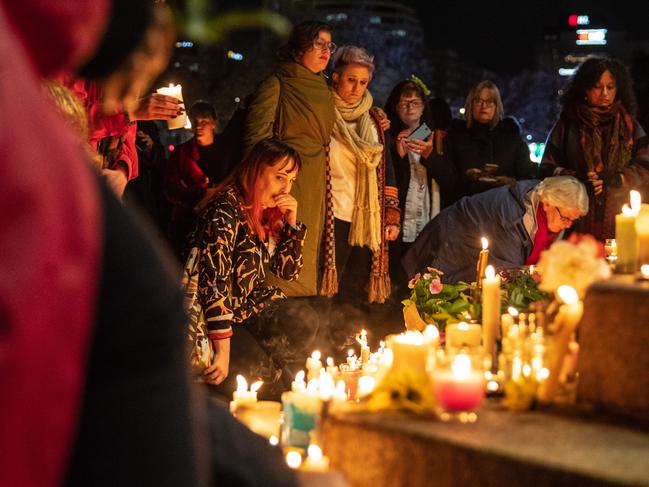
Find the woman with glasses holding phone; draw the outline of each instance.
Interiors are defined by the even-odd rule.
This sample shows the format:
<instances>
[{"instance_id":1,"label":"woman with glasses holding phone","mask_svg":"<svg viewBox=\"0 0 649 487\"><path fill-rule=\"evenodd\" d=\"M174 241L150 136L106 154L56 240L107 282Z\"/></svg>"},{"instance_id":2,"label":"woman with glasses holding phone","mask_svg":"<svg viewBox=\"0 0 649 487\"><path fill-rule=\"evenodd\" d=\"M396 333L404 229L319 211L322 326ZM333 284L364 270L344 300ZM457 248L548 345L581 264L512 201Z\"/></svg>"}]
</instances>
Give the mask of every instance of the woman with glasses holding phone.
<instances>
[{"instance_id":1,"label":"woman with glasses holding phone","mask_svg":"<svg viewBox=\"0 0 649 487\"><path fill-rule=\"evenodd\" d=\"M303 268L298 280L290 282L273 280L273 284L280 286L289 296L316 296L319 289L318 274L319 256L325 218L325 190L327 174L329 144L335 118L332 94L327 84L324 72L336 47L331 38L332 29L328 24L318 21L305 21L293 27L287 43L279 49L279 64L274 73L260 84L251 99L247 110L244 132L244 153L248 152L258 141L275 137L298 152L302 161L301 176L291 190L301 209L301 220L309 229L303 248Z\"/></svg>"},{"instance_id":2,"label":"woman with glasses holding phone","mask_svg":"<svg viewBox=\"0 0 649 487\"><path fill-rule=\"evenodd\" d=\"M454 120L447 138L444 157L457 167L459 178L458 194L469 195L506 184L513 184L515 180L528 179L534 177L536 170L530 159L529 149L522 137L518 123L512 117L504 117L504 110L499 89L492 81L484 80L476 84L469 92L464 107L464 120Z\"/></svg>"},{"instance_id":3,"label":"woman with glasses holding phone","mask_svg":"<svg viewBox=\"0 0 649 487\"><path fill-rule=\"evenodd\" d=\"M396 241L390 245L390 272L392 280L396 287L397 297L406 292L407 277L400 264L401 257L429 221L438 214L440 210L454 200L455 174L453 166L433 156L440 147L434 149L434 136L432 131L438 128L434 123L426 97L426 87L416 79L409 79L400 82L394 87L387 100L385 109L391 125L389 134L391 139L389 146L394 168L399 197L402 220L401 233Z\"/></svg>"}]
</instances>

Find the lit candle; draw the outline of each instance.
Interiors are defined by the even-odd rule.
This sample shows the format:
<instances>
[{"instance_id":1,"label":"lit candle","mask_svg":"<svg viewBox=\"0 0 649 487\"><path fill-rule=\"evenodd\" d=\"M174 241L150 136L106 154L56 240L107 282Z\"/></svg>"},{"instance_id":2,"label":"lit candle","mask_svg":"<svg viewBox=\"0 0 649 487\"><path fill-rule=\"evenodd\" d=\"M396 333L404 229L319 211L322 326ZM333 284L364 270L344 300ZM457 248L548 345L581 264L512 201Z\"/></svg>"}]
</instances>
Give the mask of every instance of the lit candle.
<instances>
[{"instance_id":1,"label":"lit candle","mask_svg":"<svg viewBox=\"0 0 649 487\"><path fill-rule=\"evenodd\" d=\"M638 256L638 241L636 229L636 219L640 209L641 204L640 195L637 191L630 191L630 197L631 207L624 205L622 209L622 213L616 215L616 241L618 252L618 256L616 264L616 271L624 273L631 273L636 272Z\"/></svg>"},{"instance_id":2,"label":"lit candle","mask_svg":"<svg viewBox=\"0 0 649 487\"><path fill-rule=\"evenodd\" d=\"M307 358L306 364L307 372L307 380L315 379L319 377L321 368L322 368L321 355L320 351L316 350L312 353L311 357Z\"/></svg>"},{"instance_id":3,"label":"lit candle","mask_svg":"<svg viewBox=\"0 0 649 487\"><path fill-rule=\"evenodd\" d=\"M273 401L260 401L250 404L237 405L236 416L239 421L244 424L252 431L266 438L278 437L279 433L281 412L281 403Z\"/></svg>"},{"instance_id":4,"label":"lit candle","mask_svg":"<svg viewBox=\"0 0 649 487\"><path fill-rule=\"evenodd\" d=\"M263 381L257 381L250 386L250 390L248 390L248 385L246 379L241 375L236 375L237 389L233 393L233 403L231 406L234 410L243 405L253 404L257 402L257 392L263 384Z\"/></svg>"},{"instance_id":5,"label":"lit candle","mask_svg":"<svg viewBox=\"0 0 649 487\"><path fill-rule=\"evenodd\" d=\"M329 469L329 459L323 455L321 448L318 445L310 444L307 450L307 458L302 466L301 470L313 472L327 472Z\"/></svg>"},{"instance_id":6,"label":"lit candle","mask_svg":"<svg viewBox=\"0 0 649 487\"><path fill-rule=\"evenodd\" d=\"M488 264L489 257L488 242L487 238L483 237L481 239L482 249L479 254L479 255L476 267L476 282L479 288L481 286L482 280L485 275L486 268Z\"/></svg>"},{"instance_id":7,"label":"lit candle","mask_svg":"<svg viewBox=\"0 0 649 487\"><path fill-rule=\"evenodd\" d=\"M369 375L363 375L358 380L358 390L357 392L358 396L363 397L373 392L376 382L373 376Z\"/></svg>"},{"instance_id":8,"label":"lit candle","mask_svg":"<svg viewBox=\"0 0 649 487\"><path fill-rule=\"evenodd\" d=\"M367 338L367 333L365 329L362 329L360 335L355 338L361 346L360 355L361 365L366 363L369 359L370 351Z\"/></svg>"},{"instance_id":9,"label":"lit candle","mask_svg":"<svg viewBox=\"0 0 649 487\"><path fill-rule=\"evenodd\" d=\"M302 463L302 457L301 455L298 451L292 450L286 453L286 462L289 467L293 469L298 469Z\"/></svg>"},{"instance_id":10,"label":"lit candle","mask_svg":"<svg viewBox=\"0 0 649 487\"><path fill-rule=\"evenodd\" d=\"M449 348L476 347L480 346L482 330L481 326L476 324L469 324L465 322L459 322L461 323L447 325L446 330L446 347Z\"/></svg>"},{"instance_id":11,"label":"lit candle","mask_svg":"<svg viewBox=\"0 0 649 487\"><path fill-rule=\"evenodd\" d=\"M649 262L649 208L645 205L641 205L641 209L638 214L636 219L635 226L638 242L638 262L645 263Z\"/></svg>"},{"instance_id":12,"label":"lit candle","mask_svg":"<svg viewBox=\"0 0 649 487\"><path fill-rule=\"evenodd\" d=\"M305 373L303 370L301 370L296 374L295 379L292 383L292 391L295 392L302 392L306 390Z\"/></svg>"},{"instance_id":13,"label":"lit candle","mask_svg":"<svg viewBox=\"0 0 649 487\"><path fill-rule=\"evenodd\" d=\"M434 378L434 389L436 398L440 407L447 412L452 412L473 411L479 407L483 399L485 391L485 387L484 383L485 379L484 374L472 367L471 362L471 358L466 354L460 353L453 360L450 369L444 368L436 368L433 374Z\"/></svg>"},{"instance_id":14,"label":"lit candle","mask_svg":"<svg viewBox=\"0 0 649 487\"><path fill-rule=\"evenodd\" d=\"M348 350L347 363L350 367L354 368L358 368L358 360L353 349L349 349L351 350Z\"/></svg>"},{"instance_id":15,"label":"lit candle","mask_svg":"<svg viewBox=\"0 0 649 487\"><path fill-rule=\"evenodd\" d=\"M583 304L580 300L576 290L570 286L562 285L557 290L559 297L564 304L561 305L555 319L555 326L557 330L555 334L555 343L554 350L549 369L549 376L540 389L539 397L545 401L551 401L556 390L565 356L568 351L570 342L574 332L582 318L583 312Z\"/></svg>"},{"instance_id":16,"label":"lit candle","mask_svg":"<svg viewBox=\"0 0 649 487\"><path fill-rule=\"evenodd\" d=\"M170 96L177 99L181 102L181 107L183 110L182 114L172 119L167 121L168 128L171 130L175 129L184 128L187 123L187 119L186 114L184 111L184 102L182 92L182 88L181 84L175 85L172 83L167 87L162 87L157 89L157 93L165 95Z\"/></svg>"},{"instance_id":17,"label":"lit candle","mask_svg":"<svg viewBox=\"0 0 649 487\"><path fill-rule=\"evenodd\" d=\"M643 264L640 268L640 279L643 280L649 280L649 264Z\"/></svg>"},{"instance_id":18,"label":"lit candle","mask_svg":"<svg viewBox=\"0 0 649 487\"><path fill-rule=\"evenodd\" d=\"M482 287L482 321L483 345L485 353L488 357L492 358L495 350L495 346L500 324L500 313L501 303L500 286L501 278L495 274L493 266L489 265L486 269Z\"/></svg>"}]
</instances>

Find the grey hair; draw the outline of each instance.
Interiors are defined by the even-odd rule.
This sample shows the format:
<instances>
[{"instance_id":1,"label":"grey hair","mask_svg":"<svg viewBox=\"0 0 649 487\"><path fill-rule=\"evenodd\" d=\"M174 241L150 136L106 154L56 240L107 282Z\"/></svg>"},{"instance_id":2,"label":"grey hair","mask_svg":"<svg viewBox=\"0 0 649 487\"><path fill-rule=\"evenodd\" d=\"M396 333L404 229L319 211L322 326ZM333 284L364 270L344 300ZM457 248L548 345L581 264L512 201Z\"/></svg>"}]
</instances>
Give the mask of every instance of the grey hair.
<instances>
[{"instance_id":1,"label":"grey hair","mask_svg":"<svg viewBox=\"0 0 649 487\"><path fill-rule=\"evenodd\" d=\"M579 211L582 216L587 214L589 205L587 192L584 184L574 177L570 176L557 176L553 177L548 177L538 184L535 190L541 200L553 206L566 209L574 209Z\"/></svg>"},{"instance_id":2,"label":"grey hair","mask_svg":"<svg viewBox=\"0 0 649 487\"><path fill-rule=\"evenodd\" d=\"M363 48L355 46L343 46L335 52L333 59L333 71L339 74L349 65L354 64L360 65L366 67L369 71L371 77L375 69L374 56L371 55Z\"/></svg>"},{"instance_id":3,"label":"grey hair","mask_svg":"<svg viewBox=\"0 0 649 487\"><path fill-rule=\"evenodd\" d=\"M467 127L471 127L473 120L472 110L473 106L473 100L479 97L482 90L486 89L490 91L492 97L496 104L496 108L494 118L490 121L490 125L493 129L504 117L504 108L499 90L496 84L489 80L483 80L476 84L469 92L465 101L464 110L464 119L465 117Z\"/></svg>"}]
</instances>

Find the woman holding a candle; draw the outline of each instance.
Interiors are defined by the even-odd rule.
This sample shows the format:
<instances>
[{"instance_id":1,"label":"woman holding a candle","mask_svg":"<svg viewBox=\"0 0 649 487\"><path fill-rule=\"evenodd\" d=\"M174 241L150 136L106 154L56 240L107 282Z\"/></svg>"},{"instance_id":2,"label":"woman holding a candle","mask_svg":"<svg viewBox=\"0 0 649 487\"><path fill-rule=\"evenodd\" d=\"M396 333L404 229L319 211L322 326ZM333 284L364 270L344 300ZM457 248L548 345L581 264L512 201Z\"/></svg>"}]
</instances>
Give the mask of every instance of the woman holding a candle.
<instances>
[{"instance_id":1,"label":"woman holding a candle","mask_svg":"<svg viewBox=\"0 0 649 487\"><path fill-rule=\"evenodd\" d=\"M219 391L228 396L237 388L233 377L240 374L250 379L262 378L266 384L261 393L269 394L282 375L282 369L296 363L303 364L318 327L318 317L306 303L286 300L282 290L264 284L266 266L281 279L290 280L296 278L302 266L302 248L306 232L305 226L297 220L298 203L289 193L302 164L298 153L283 143L270 139L259 142L231 175L219 187L201 218L206 223L200 252L198 293L215 353L211 365L202 372L204 380L214 385L223 384ZM288 388L293 377L281 377ZM201 240L198 229L195 239Z\"/></svg>"},{"instance_id":2,"label":"woman holding a candle","mask_svg":"<svg viewBox=\"0 0 649 487\"><path fill-rule=\"evenodd\" d=\"M331 198L333 206L333 239L326 239L326 255L333 255L335 259L325 260L324 276L333 271L337 279L330 283L336 285L332 292L340 285L340 298L345 301L366 301L383 303L390 293L387 242L397 239L400 228L400 213L394 171L386 141L379 119L372 109L373 98L367 88L374 71L373 57L363 49L355 46L345 46L335 53L332 78L336 120L334 125L330 147L331 183Z\"/></svg>"},{"instance_id":3,"label":"woman holding a candle","mask_svg":"<svg viewBox=\"0 0 649 487\"><path fill-rule=\"evenodd\" d=\"M631 189L647 192L649 188L649 139L635 118L636 103L629 71L620 61L604 58L590 58L581 64L563 95L563 108L559 119L549 135L539 173L543 177L555 175L574 175L587 184L590 203L590 210L585 220L579 224L578 231L591 233L600 240L615 237L615 215L619 213Z\"/></svg>"},{"instance_id":4,"label":"woman holding a candle","mask_svg":"<svg viewBox=\"0 0 649 487\"><path fill-rule=\"evenodd\" d=\"M475 279L475 263L480 252L481 236L489 239L489 261L497 269L536 264L542 251L548 248L557 238L562 238L564 231L572 226L573 222L588 212L588 199L585 186L574 177L558 176L541 181L533 180L518 181L515 185L496 188L462 199L444 210L426 226L403 260L403 265L410 276L430 266L443 271L442 279L450 284L459 281L470 282Z\"/></svg>"}]
</instances>

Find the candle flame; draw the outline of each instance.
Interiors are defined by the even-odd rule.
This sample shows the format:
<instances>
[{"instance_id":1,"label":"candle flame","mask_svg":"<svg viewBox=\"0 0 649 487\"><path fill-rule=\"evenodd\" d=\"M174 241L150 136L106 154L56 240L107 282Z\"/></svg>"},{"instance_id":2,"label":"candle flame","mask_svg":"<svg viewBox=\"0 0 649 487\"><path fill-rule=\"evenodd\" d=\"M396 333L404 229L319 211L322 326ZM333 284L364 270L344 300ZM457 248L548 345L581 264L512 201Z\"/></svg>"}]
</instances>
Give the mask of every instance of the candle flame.
<instances>
[{"instance_id":1,"label":"candle flame","mask_svg":"<svg viewBox=\"0 0 649 487\"><path fill-rule=\"evenodd\" d=\"M333 367L334 365L334 359L332 357L328 357L326 360L327 366L329 367Z\"/></svg>"},{"instance_id":2,"label":"candle flame","mask_svg":"<svg viewBox=\"0 0 649 487\"><path fill-rule=\"evenodd\" d=\"M469 325L465 322L460 322L458 325L458 329L463 331L467 331L470 329Z\"/></svg>"},{"instance_id":3,"label":"candle flame","mask_svg":"<svg viewBox=\"0 0 649 487\"><path fill-rule=\"evenodd\" d=\"M240 374L236 376L237 388L237 392L247 392L248 390L248 385L246 379Z\"/></svg>"},{"instance_id":4,"label":"candle flame","mask_svg":"<svg viewBox=\"0 0 649 487\"><path fill-rule=\"evenodd\" d=\"M299 452L292 450L294 451L289 451L286 455L286 462L289 467L293 469L295 469L299 468L302 462L302 457Z\"/></svg>"},{"instance_id":5,"label":"candle flame","mask_svg":"<svg viewBox=\"0 0 649 487\"><path fill-rule=\"evenodd\" d=\"M307 453L308 457L310 460L318 462L322 460L323 454L321 449L318 445L312 444L308 446Z\"/></svg>"},{"instance_id":6,"label":"candle flame","mask_svg":"<svg viewBox=\"0 0 649 487\"><path fill-rule=\"evenodd\" d=\"M329 400L335 392L335 387L332 375L328 373L321 373L319 381L319 391L321 399L325 400Z\"/></svg>"},{"instance_id":7,"label":"candle flame","mask_svg":"<svg viewBox=\"0 0 649 487\"><path fill-rule=\"evenodd\" d=\"M628 206L629 205L624 204L622 208L622 214L625 216L636 216L638 212Z\"/></svg>"},{"instance_id":8,"label":"candle flame","mask_svg":"<svg viewBox=\"0 0 649 487\"><path fill-rule=\"evenodd\" d=\"M641 206L641 196L639 192L635 190L631 190L633 191L630 191L630 204L631 208L636 214L640 212Z\"/></svg>"},{"instance_id":9,"label":"candle flame","mask_svg":"<svg viewBox=\"0 0 649 487\"><path fill-rule=\"evenodd\" d=\"M362 329L361 332L361 337L366 337L367 333L365 329Z\"/></svg>"},{"instance_id":10,"label":"candle flame","mask_svg":"<svg viewBox=\"0 0 649 487\"><path fill-rule=\"evenodd\" d=\"M645 278L649 278L649 264L643 264L640 269L641 273Z\"/></svg>"},{"instance_id":11,"label":"candle flame","mask_svg":"<svg viewBox=\"0 0 649 487\"><path fill-rule=\"evenodd\" d=\"M369 394L374 390L375 384L375 380L373 376L367 375L368 376L363 376L359 378L358 383L358 391L360 395L365 395Z\"/></svg>"},{"instance_id":12,"label":"candle flame","mask_svg":"<svg viewBox=\"0 0 649 487\"><path fill-rule=\"evenodd\" d=\"M515 308L513 307L509 307L508 310L508 314L509 314L513 317L515 317L519 315L519 311Z\"/></svg>"},{"instance_id":13,"label":"candle flame","mask_svg":"<svg viewBox=\"0 0 649 487\"><path fill-rule=\"evenodd\" d=\"M492 265L488 265L486 268L485 273L485 279L494 279L495 277L495 270L493 266Z\"/></svg>"},{"instance_id":14,"label":"candle flame","mask_svg":"<svg viewBox=\"0 0 649 487\"><path fill-rule=\"evenodd\" d=\"M425 329L424 330L424 339L428 341L433 341L439 339L439 331L437 327L433 325L427 325Z\"/></svg>"},{"instance_id":15,"label":"candle flame","mask_svg":"<svg viewBox=\"0 0 649 487\"><path fill-rule=\"evenodd\" d=\"M467 354L461 353L456 356L453 360L451 367L454 376L459 379L463 379L468 378L472 368L471 363L471 359Z\"/></svg>"},{"instance_id":16,"label":"candle flame","mask_svg":"<svg viewBox=\"0 0 649 487\"><path fill-rule=\"evenodd\" d=\"M271 435L269 439L269 443L274 446L278 445L279 441L277 437L273 435Z\"/></svg>"},{"instance_id":17,"label":"candle flame","mask_svg":"<svg viewBox=\"0 0 649 487\"><path fill-rule=\"evenodd\" d=\"M484 237L481 237L481 242L482 248L483 250L487 250L489 245L488 239Z\"/></svg>"},{"instance_id":18,"label":"candle flame","mask_svg":"<svg viewBox=\"0 0 649 487\"><path fill-rule=\"evenodd\" d=\"M316 360L320 360L321 356L321 352L318 350L314 350L311 356L312 359Z\"/></svg>"},{"instance_id":19,"label":"candle flame","mask_svg":"<svg viewBox=\"0 0 649 487\"><path fill-rule=\"evenodd\" d=\"M576 291L573 287L566 285L560 285L557 291L559 297L564 303L569 304L573 304L578 303L579 297Z\"/></svg>"},{"instance_id":20,"label":"candle flame","mask_svg":"<svg viewBox=\"0 0 649 487\"><path fill-rule=\"evenodd\" d=\"M300 370L296 375L295 377L295 381L298 382L304 382L305 376L305 372L304 370Z\"/></svg>"},{"instance_id":21,"label":"candle flame","mask_svg":"<svg viewBox=\"0 0 649 487\"><path fill-rule=\"evenodd\" d=\"M250 391L252 392L256 392L260 389L264 382L260 380L253 383L250 387Z\"/></svg>"},{"instance_id":22,"label":"candle flame","mask_svg":"<svg viewBox=\"0 0 649 487\"><path fill-rule=\"evenodd\" d=\"M353 349L349 349L347 354L348 356L349 357L355 356L354 355L354 351Z\"/></svg>"}]
</instances>

